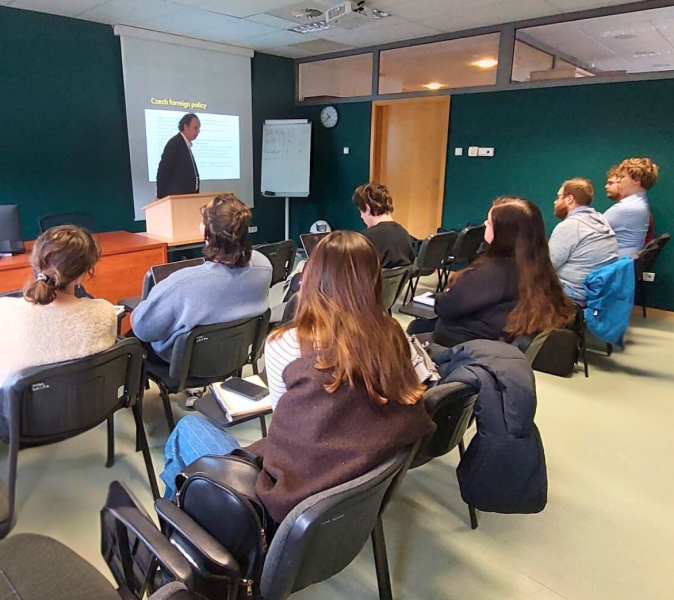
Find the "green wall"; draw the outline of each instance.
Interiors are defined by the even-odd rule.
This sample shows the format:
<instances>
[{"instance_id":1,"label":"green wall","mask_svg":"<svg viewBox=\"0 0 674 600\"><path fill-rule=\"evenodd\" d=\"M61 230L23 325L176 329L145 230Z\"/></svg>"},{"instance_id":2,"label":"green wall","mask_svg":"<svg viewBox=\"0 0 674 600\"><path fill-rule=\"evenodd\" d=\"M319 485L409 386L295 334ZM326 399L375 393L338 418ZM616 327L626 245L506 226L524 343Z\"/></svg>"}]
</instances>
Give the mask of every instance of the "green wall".
<instances>
[{"instance_id":1,"label":"green wall","mask_svg":"<svg viewBox=\"0 0 674 600\"><path fill-rule=\"evenodd\" d=\"M559 186L564 179L576 176L590 177L596 188L595 207L602 212L611 206L603 191L607 168L630 156L651 156L661 167L661 179L649 195L657 234L674 231L674 80L654 81L459 95L452 97L444 208L442 226L452 228L483 221L494 198L503 194L518 194L529 198L542 208L549 233L556 225L552 205ZM334 130L326 130L317 122L321 107L300 108L301 116L311 118L315 124L314 149L312 156L312 203L302 214L293 213L293 234L305 231L316 218L326 218L334 227L363 228L350 200L354 188L369 177L370 102L339 104L340 121ZM649 304L674 311L674 247L669 247L663 254L658 265L656 282L650 285ZM467 146L495 147L494 158L467 158ZM464 156L454 157L454 147L464 147ZM341 155L343 146L350 147L351 155Z\"/></svg>"},{"instance_id":2,"label":"green wall","mask_svg":"<svg viewBox=\"0 0 674 600\"><path fill-rule=\"evenodd\" d=\"M24 237L29 240L39 235L38 218L51 212L79 211L93 213L100 231L119 230L144 231L145 223L134 219L120 45L110 26L46 14L0 7L0 86L6 123L4 141L0 146L0 203L19 203ZM292 60L257 53L252 63L254 189L255 193L254 223L259 231L253 237L255 242L280 240L283 236L283 200L262 198L259 191L262 124L266 118L291 118L294 108L294 65Z\"/></svg>"},{"instance_id":3,"label":"green wall","mask_svg":"<svg viewBox=\"0 0 674 600\"><path fill-rule=\"evenodd\" d=\"M93 213L101 230L134 229L131 181L119 42L110 26L9 8L0 8L0 83L5 131L0 149L0 203L19 203L24 236L30 240L38 234L38 218L51 212L82 211Z\"/></svg>"}]
</instances>

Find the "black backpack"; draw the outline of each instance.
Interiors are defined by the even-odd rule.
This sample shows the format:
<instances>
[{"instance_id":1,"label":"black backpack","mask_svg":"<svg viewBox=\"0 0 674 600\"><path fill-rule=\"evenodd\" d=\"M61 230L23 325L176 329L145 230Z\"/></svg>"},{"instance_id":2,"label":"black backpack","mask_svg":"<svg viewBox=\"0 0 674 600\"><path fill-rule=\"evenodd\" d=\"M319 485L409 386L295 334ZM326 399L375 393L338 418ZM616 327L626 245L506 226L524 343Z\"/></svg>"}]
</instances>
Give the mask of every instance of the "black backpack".
<instances>
[{"instance_id":1,"label":"black backpack","mask_svg":"<svg viewBox=\"0 0 674 600\"><path fill-rule=\"evenodd\" d=\"M200 458L186 467L176 478L178 491L176 499L177 506L228 550L238 562L242 576L240 581L231 581L230 598L260 598L259 584L267 548L267 536L273 523L255 493L255 484L261 469L261 462L258 457L242 450L236 450L226 456L208 455ZM170 539L184 549L189 546L189 541L182 531L164 531ZM195 563L201 566L200 557L196 557ZM208 580L208 568L203 577Z\"/></svg>"}]
</instances>

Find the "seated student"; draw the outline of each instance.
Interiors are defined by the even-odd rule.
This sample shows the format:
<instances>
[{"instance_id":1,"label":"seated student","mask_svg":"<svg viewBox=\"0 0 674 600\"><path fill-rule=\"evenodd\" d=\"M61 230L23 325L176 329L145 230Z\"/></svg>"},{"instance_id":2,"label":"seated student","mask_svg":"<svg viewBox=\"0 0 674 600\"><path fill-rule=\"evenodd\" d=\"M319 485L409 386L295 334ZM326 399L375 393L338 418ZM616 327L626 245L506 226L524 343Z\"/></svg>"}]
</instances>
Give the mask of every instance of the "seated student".
<instances>
[{"instance_id":1,"label":"seated student","mask_svg":"<svg viewBox=\"0 0 674 600\"><path fill-rule=\"evenodd\" d=\"M613 166L607 173L607 181L605 187L607 197L614 202L620 201L622 196L619 190L619 185L621 177L617 166ZM655 238L654 229L654 219L652 211L649 210L649 219L648 228L644 244L644 246L648 245Z\"/></svg>"},{"instance_id":2,"label":"seated student","mask_svg":"<svg viewBox=\"0 0 674 600\"><path fill-rule=\"evenodd\" d=\"M394 221L391 215L394 209L392 199L386 186L378 183L369 183L359 186L354 192L353 201L360 212L360 216L367 228L363 234L373 243L379 254L382 268L391 268L411 265L415 259L411 237L404 227Z\"/></svg>"},{"instance_id":3,"label":"seated student","mask_svg":"<svg viewBox=\"0 0 674 600\"><path fill-rule=\"evenodd\" d=\"M408 332L417 334L432 330L432 335L419 337L423 341L428 338L440 345L449 347L474 339L483 339L511 341L518 337L534 335L538 332L559 327L571 321L574 315L573 306L564 293L550 260L543 219L539 207L524 198L504 196L496 199L488 215L484 237L489 247L471 266L459 272L448 290L435 296L435 311L438 316L437 322L416 320L409 325Z\"/></svg>"},{"instance_id":4,"label":"seated student","mask_svg":"<svg viewBox=\"0 0 674 600\"><path fill-rule=\"evenodd\" d=\"M102 299L76 298L75 287L91 275L100 257L100 248L89 232L74 226L62 226L49 229L36 240L29 259L36 280L26 285L23 298L0 298L0 321L5 342L0 345L0 385L13 373L23 368L77 359L101 352L113 346L116 340L117 318L112 304Z\"/></svg>"},{"instance_id":5,"label":"seated student","mask_svg":"<svg viewBox=\"0 0 674 600\"><path fill-rule=\"evenodd\" d=\"M628 256L637 252L643 248L649 228L650 212L647 193L656 183L659 175L659 167L649 158L630 158L623 161L608 172L616 179L614 196L618 197L616 204L608 209L604 214L606 219L614 231L618 242L620 257Z\"/></svg>"},{"instance_id":6,"label":"seated student","mask_svg":"<svg viewBox=\"0 0 674 600\"><path fill-rule=\"evenodd\" d=\"M571 299L582 304L586 303L586 292L582 283L588 274L612 263L618 260L618 246L615 234L602 214L590 207L593 199L593 185L588 179L576 178L565 181L559 189L554 205L554 214L563 221L555 227L549 241L550 258L565 292Z\"/></svg>"},{"instance_id":7,"label":"seated student","mask_svg":"<svg viewBox=\"0 0 674 600\"><path fill-rule=\"evenodd\" d=\"M246 449L263 457L263 470L257 480L256 491L272 518L278 523L301 501L312 495L362 475L396 453L433 432L435 426L426 412L422 399L424 389L416 375L411 358L410 346L399 324L384 312L381 272L375 247L363 236L355 232L339 231L330 234L317 245L306 266L295 320L270 335L265 352L269 389L275 410L268 436ZM179 421L166 446L166 465L161 477L167 483L166 496L173 496L176 476L183 466L206 454L225 454L239 446L232 436L198 417L188 416Z\"/></svg>"},{"instance_id":8,"label":"seated student","mask_svg":"<svg viewBox=\"0 0 674 600\"><path fill-rule=\"evenodd\" d=\"M131 315L131 324L135 336L151 345L156 355L149 360L170 362L173 345L177 337L192 330L195 326L229 322L262 314L268 309L268 295L272 274L272 267L267 257L252 249L248 231L251 218L251 210L233 194L229 193L215 198L202 209L203 219L201 227L206 243L203 253L206 260L204 264L177 271L153 287L147 299L141 302Z\"/></svg>"}]
</instances>

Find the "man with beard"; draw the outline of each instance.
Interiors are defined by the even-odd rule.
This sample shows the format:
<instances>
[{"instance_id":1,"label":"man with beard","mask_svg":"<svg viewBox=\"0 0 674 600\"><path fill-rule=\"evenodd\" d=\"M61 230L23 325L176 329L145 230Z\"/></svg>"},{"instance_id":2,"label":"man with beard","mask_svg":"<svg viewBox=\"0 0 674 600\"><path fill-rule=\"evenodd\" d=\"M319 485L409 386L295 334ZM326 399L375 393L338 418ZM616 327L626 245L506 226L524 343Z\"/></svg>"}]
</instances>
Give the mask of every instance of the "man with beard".
<instances>
[{"instance_id":1,"label":"man with beard","mask_svg":"<svg viewBox=\"0 0 674 600\"><path fill-rule=\"evenodd\" d=\"M550 257L566 294L574 301L584 305L586 298L586 293L583 286L583 281L588 274L614 262L618 259L618 245L615 234L602 214L589 207L593 199L593 185L588 179L574 178L564 182L558 192L554 205L555 216L563 220L555 228L549 241Z\"/></svg>"}]
</instances>

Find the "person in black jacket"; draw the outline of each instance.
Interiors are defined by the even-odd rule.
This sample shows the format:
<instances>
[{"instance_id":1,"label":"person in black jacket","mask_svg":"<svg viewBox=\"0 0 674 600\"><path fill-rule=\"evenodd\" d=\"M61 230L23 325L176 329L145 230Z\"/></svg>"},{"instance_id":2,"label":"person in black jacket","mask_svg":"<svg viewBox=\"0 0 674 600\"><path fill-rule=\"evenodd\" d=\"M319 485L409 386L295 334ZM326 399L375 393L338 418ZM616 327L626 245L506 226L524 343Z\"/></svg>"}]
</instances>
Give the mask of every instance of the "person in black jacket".
<instances>
[{"instance_id":1,"label":"person in black jacket","mask_svg":"<svg viewBox=\"0 0 674 600\"><path fill-rule=\"evenodd\" d=\"M485 242L489 245L487 251L469 267L456 275L446 292L436 295L435 310L438 317L431 334L422 334L434 326L432 321L413 321L408 328L408 333L419 334L422 341L430 340L447 348L473 339L504 340L509 342L519 337L529 337L546 330L560 327L571 321L574 315L573 306L564 293L550 259L542 214L536 205L523 198L504 196L495 200L485 223Z\"/></svg>"},{"instance_id":2,"label":"person in black jacket","mask_svg":"<svg viewBox=\"0 0 674 600\"><path fill-rule=\"evenodd\" d=\"M363 233L374 245L379 255L382 268L386 269L412 265L415 259L411 236L404 227L393 220L393 201L386 186L378 183L369 183L359 186L354 192L353 201L360 213L361 218L368 228Z\"/></svg>"},{"instance_id":3,"label":"person in black jacket","mask_svg":"<svg viewBox=\"0 0 674 600\"><path fill-rule=\"evenodd\" d=\"M179 133L170 139L165 146L158 168L157 177L157 199L172 195L199 193L199 172L191 149L192 143L200 133L200 121L194 113L190 113L182 117L179 123Z\"/></svg>"}]
</instances>

